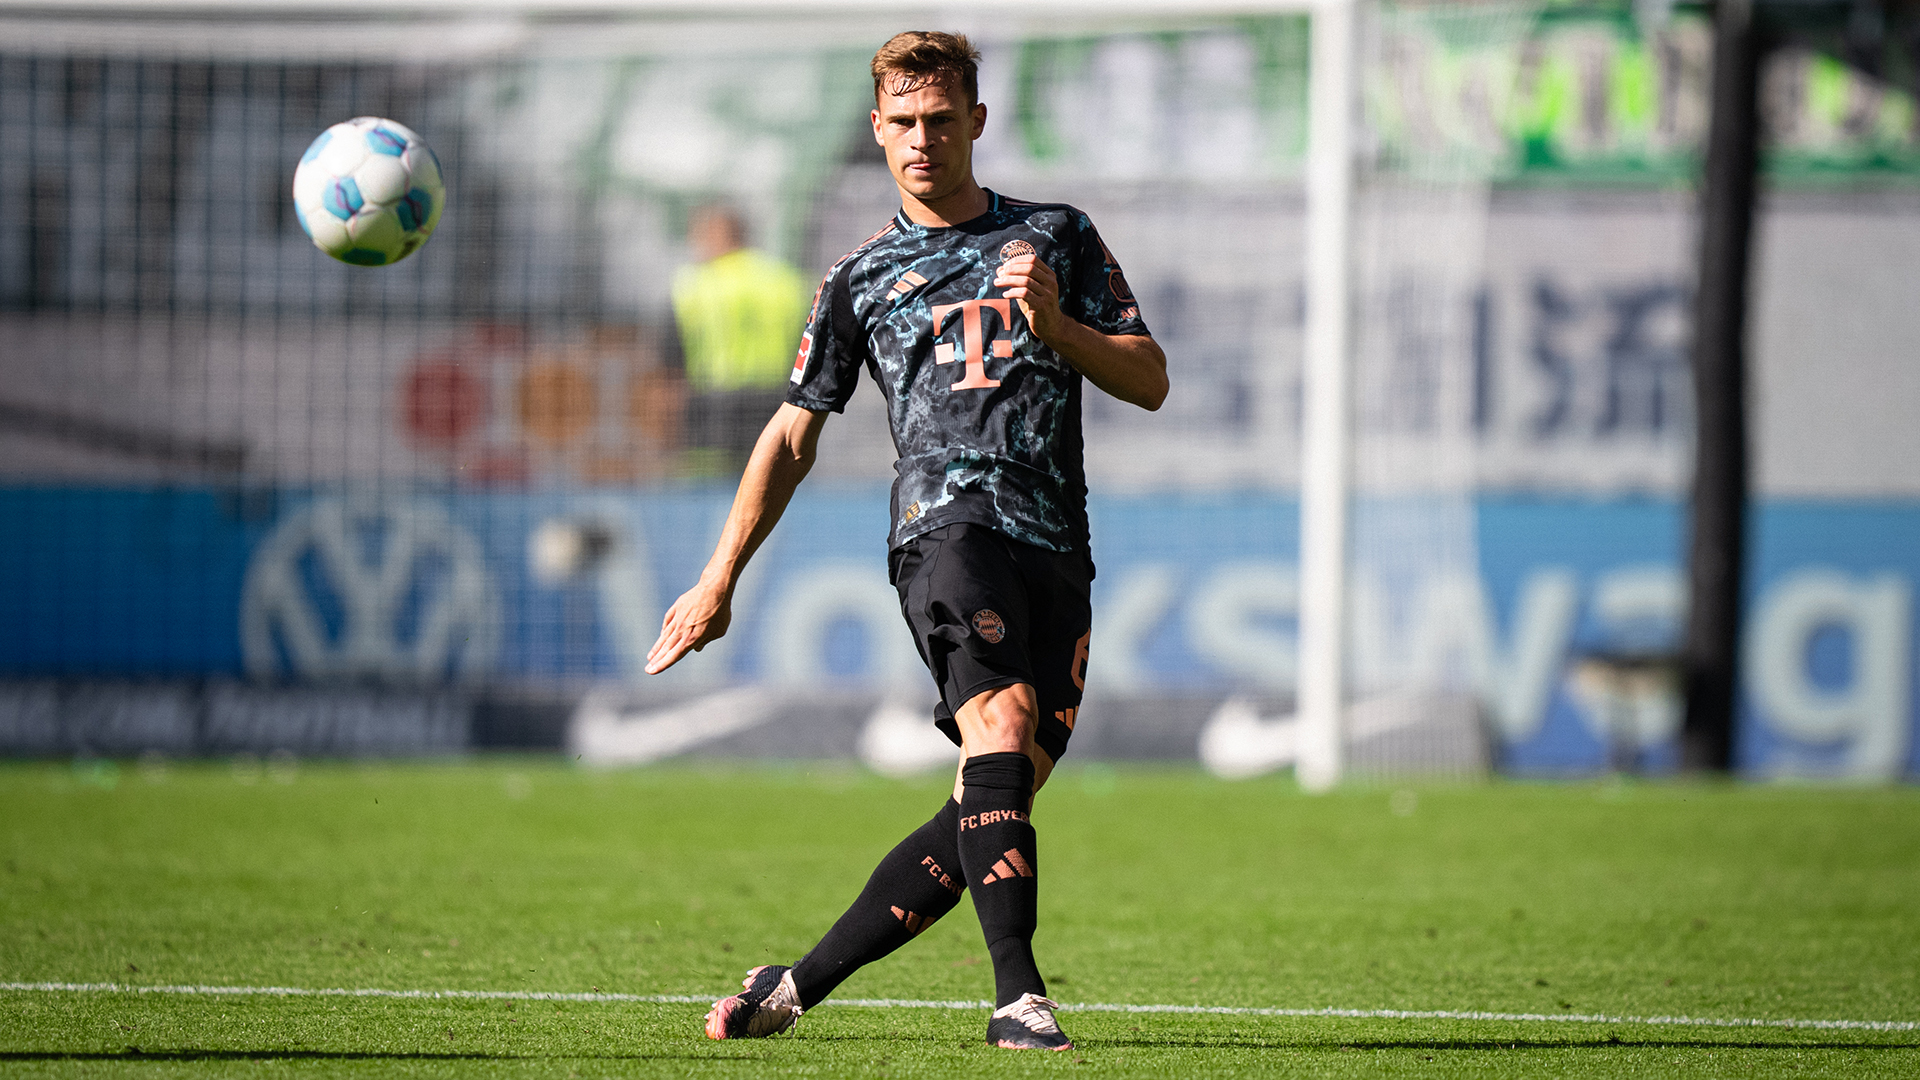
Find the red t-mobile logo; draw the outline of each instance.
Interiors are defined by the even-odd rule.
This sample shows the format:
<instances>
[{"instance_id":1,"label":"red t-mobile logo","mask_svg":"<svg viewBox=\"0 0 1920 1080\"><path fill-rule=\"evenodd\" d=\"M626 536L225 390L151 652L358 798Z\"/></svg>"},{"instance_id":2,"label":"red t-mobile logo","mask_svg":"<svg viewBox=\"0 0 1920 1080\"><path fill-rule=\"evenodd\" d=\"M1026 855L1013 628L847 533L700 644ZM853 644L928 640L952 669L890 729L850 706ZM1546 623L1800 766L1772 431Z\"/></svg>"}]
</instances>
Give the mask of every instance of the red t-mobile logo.
<instances>
[{"instance_id":1,"label":"red t-mobile logo","mask_svg":"<svg viewBox=\"0 0 1920 1080\"><path fill-rule=\"evenodd\" d=\"M933 305L932 310L935 336L942 332L951 313L962 312L961 333L965 366L963 379L950 385L950 389L985 389L1000 386L1000 380L986 378L985 370L986 341L981 313L983 308L990 308L998 313L1001 327L1010 331L1010 299L970 299L958 304ZM945 365L955 361L955 348L951 342L935 342L935 364ZM991 342L992 354L996 357L1009 359L1012 355L1012 342L1009 336L993 338Z\"/></svg>"}]
</instances>

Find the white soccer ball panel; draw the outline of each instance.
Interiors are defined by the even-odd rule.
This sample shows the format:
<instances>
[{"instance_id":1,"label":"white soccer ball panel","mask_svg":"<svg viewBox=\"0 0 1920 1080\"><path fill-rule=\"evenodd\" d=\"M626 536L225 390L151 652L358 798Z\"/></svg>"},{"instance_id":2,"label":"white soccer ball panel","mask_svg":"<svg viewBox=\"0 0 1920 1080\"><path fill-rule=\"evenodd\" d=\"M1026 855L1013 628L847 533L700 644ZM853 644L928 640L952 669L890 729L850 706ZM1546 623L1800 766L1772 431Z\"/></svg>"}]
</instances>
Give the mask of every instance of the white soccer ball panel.
<instances>
[{"instance_id":1,"label":"white soccer ball panel","mask_svg":"<svg viewBox=\"0 0 1920 1080\"><path fill-rule=\"evenodd\" d=\"M326 218L339 225L344 236L344 223L328 214L320 203L316 202L295 202L296 212L303 227L309 237L314 237L317 243L318 234L314 230L321 225L321 219Z\"/></svg>"},{"instance_id":2,"label":"white soccer ball panel","mask_svg":"<svg viewBox=\"0 0 1920 1080\"><path fill-rule=\"evenodd\" d=\"M409 173L402 158L373 153L353 173L364 201L370 204L392 205L408 192L411 186Z\"/></svg>"},{"instance_id":3,"label":"white soccer ball panel","mask_svg":"<svg viewBox=\"0 0 1920 1080\"><path fill-rule=\"evenodd\" d=\"M302 164L296 171L292 190L295 203L303 208L319 207L323 188L328 176L323 169L314 164Z\"/></svg>"},{"instance_id":4,"label":"white soccer ball panel","mask_svg":"<svg viewBox=\"0 0 1920 1080\"><path fill-rule=\"evenodd\" d=\"M347 231L353 239L355 247L378 251L392 256L400 250L404 237L404 232L396 215L391 208L369 205L347 222Z\"/></svg>"},{"instance_id":5,"label":"white soccer ball panel","mask_svg":"<svg viewBox=\"0 0 1920 1080\"><path fill-rule=\"evenodd\" d=\"M349 175L364 162L370 155L364 136L356 127L342 123L331 128L332 137L315 162L328 173L336 177Z\"/></svg>"},{"instance_id":6,"label":"white soccer ball panel","mask_svg":"<svg viewBox=\"0 0 1920 1080\"><path fill-rule=\"evenodd\" d=\"M417 141L410 145L403 158L410 171L414 186L419 187L438 197L443 192L444 186L435 157L424 144Z\"/></svg>"},{"instance_id":7,"label":"white soccer ball panel","mask_svg":"<svg viewBox=\"0 0 1920 1080\"><path fill-rule=\"evenodd\" d=\"M336 259L354 246L346 224L318 207L302 208L303 216L317 248Z\"/></svg>"},{"instance_id":8,"label":"white soccer ball panel","mask_svg":"<svg viewBox=\"0 0 1920 1080\"><path fill-rule=\"evenodd\" d=\"M408 127L396 121L382 118L371 118L374 125L382 126L405 138L410 143L421 146L424 142L418 134Z\"/></svg>"}]
</instances>

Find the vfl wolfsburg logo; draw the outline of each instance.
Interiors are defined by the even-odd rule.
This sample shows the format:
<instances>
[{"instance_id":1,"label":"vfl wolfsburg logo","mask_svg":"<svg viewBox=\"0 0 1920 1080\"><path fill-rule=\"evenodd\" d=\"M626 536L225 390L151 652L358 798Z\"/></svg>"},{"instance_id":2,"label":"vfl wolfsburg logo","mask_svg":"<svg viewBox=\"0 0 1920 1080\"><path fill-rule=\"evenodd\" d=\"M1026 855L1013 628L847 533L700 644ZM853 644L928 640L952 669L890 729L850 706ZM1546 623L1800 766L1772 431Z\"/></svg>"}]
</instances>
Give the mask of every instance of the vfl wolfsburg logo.
<instances>
[{"instance_id":1,"label":"vfl wolfsburg logo","mask_svg":"<svg viewBox=\"0 0 1920 1080\"><path fill-rule=\"evenodd\" d=\"M241 643L247 668L255 677L366 678L406 682L435 682L479 673L492 659L500 637L499 605L478 544L437 506L424 502L350 504L339 500L321 500L287 517L256 548L246 574L241 606Z\"/></svg>"}]
</instances>

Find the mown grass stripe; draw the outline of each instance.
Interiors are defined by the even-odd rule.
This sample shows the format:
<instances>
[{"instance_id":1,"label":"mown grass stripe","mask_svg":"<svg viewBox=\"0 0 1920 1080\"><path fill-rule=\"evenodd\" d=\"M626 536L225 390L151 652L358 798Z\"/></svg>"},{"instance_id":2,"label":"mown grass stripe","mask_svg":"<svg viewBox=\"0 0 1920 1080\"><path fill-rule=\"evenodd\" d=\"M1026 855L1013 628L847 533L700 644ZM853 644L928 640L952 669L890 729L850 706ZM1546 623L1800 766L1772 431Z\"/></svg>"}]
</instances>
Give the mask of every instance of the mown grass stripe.
<instances>
[{"instance_id":1,"label":"mown grass stripe","mask_svg":"<svg viewBox=\"0 0 1920 1080\"><path fill-rule=\"evenodd\" d=\"M1418 1010L1252 1007L1161 1004L1064 1003L1060 1011L1423 1020L1428 1019L1536 1023L1578 1023L1708 1027L1891 1031L1920 1031L1920 1022L1834 1019L1787 1019L1577 1014L1508 1013L1473 1010ZM317 996L419 999L465 999L667 1004L710 1004L713 997L701 995L649 995L596 992L485 990L401 990L378 988L321 988L121 984L117 983L3 982L0 991L260 996ZM992 1002L979 1000L843 999L822 1003L846 1007L883 1008L976 1009L991 1008Z\"/></svg>"}]
</instances>

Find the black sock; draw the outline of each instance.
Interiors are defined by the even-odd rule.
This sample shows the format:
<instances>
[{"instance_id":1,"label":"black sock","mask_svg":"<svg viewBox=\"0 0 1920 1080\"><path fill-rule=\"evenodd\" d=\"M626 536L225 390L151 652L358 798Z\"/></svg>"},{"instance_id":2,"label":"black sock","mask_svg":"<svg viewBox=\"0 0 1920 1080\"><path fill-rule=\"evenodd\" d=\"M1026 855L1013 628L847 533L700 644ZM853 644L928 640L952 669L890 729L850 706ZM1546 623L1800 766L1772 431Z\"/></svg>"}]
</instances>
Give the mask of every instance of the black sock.
<instances>
[{"instance_id":1,"label":"black sock","mask_svg":"<svg viewBox=\"0 0 1920 1080\"><path fill-rule=\"evenodd\" d=\"M969 757L963 769L958 844L960 861L994 966L997 1008L1006 1006L1028 992L1044 995L1046 990L1032 955L1031 943L1037 923L1036 835L1028 816L1035 774L1033 763L1024 753L1001 752Z\"/></svg>"},{"instance_id":2,"label":"black sock","mask_svg":"<svg viewBox=\"0 0 1920 1080\"><path fill-rule=\"evenodd\" d=\"M898 844L876 867L861 894L814 948L792 970L803 1008L811 1008L860 967L888 955L955 907L965 887L957 844L960 806L950 798L938 814Z\"/></svg>"}]
</instances>

